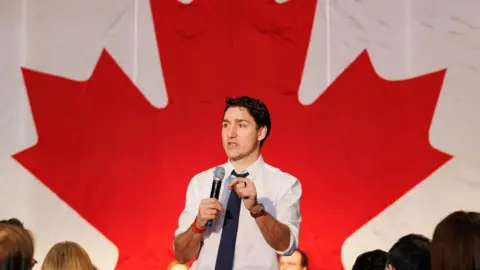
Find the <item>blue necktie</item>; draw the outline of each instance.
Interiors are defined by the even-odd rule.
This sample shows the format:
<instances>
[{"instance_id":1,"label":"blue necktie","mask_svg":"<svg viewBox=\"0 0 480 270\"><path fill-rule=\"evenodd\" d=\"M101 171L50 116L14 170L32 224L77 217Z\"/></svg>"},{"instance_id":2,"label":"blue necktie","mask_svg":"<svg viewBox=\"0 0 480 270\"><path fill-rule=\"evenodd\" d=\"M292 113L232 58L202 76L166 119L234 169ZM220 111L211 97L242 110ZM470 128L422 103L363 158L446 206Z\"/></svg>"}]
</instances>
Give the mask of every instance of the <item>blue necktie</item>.
<instances>
[{"instance_id":1,"label":"blue necktie","mask_svg":"<svg viewBox=\"0 0 480 270\"><path fill-rule=\"evenodd\" d=\"M224 220L222 233L219 246L216 262L215 270L229 270L233 269L233 265L238 226L239 222L239 218L241 203L241 199L233 189L230 194ZM248 176L248 172L244 174L239 175L234 171L232 171L232 175L236 177L244 178Z\"/></svg>"}]
</instances>

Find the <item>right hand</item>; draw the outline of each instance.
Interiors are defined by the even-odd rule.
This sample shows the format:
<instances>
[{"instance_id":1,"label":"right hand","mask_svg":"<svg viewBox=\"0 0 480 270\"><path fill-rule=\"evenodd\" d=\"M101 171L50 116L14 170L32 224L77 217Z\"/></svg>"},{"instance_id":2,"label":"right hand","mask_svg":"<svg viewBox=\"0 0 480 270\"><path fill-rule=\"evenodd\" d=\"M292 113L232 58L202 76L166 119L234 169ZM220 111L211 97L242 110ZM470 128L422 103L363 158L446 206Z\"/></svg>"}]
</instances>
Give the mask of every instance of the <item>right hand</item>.
<instances>
[{"instance_id":1,"label":"right hand","mask_svg":"<svg viewBox=\"0 0 480 270\"><path fill-rule=\"evenodd\" d=\"M197 227L202 229L206 228L206 227L208 220L215 220L218 215L220 212L224 212L225 210L221 204L217 199L213 198L207 198L209 199L204 199L200 202L199 209L197 217Z\"/></svg>"}]
</instances>

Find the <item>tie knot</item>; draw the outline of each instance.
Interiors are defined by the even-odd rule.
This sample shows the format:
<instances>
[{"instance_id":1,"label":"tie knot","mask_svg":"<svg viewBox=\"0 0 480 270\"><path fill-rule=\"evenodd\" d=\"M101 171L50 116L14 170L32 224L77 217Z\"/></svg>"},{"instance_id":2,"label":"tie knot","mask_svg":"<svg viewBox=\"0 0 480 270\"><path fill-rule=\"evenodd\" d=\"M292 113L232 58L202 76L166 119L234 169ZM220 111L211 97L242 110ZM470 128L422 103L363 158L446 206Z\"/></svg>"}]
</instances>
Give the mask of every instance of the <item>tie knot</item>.
<instances>
[{"instance_id":1,"label":"tie knot","mask_svg":"<svg viewBox=\"0 0 480 270\"><path fill-rule=\"evenodd\" d=\"M244 174L238 174L234 169L231 174L236 177L242 178L246 178L249 174L248 172L242 173Z\"/></svg>"}]
</instances>

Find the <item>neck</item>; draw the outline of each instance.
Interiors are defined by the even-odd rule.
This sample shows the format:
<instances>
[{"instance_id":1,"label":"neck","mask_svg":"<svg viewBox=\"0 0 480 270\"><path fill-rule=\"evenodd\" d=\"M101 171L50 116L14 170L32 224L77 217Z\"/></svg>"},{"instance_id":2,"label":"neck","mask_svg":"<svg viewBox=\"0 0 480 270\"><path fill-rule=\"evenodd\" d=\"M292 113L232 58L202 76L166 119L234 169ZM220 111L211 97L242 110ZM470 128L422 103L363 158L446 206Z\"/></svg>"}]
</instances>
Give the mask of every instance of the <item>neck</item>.
<instances>
[{"instance_id":1,"label":"neck","mask_svg":"<svg viewBox=\"0 0 480 270\"><path fill-rule=\"evenodd\" d=\"M231 163L234 167L237 172L241 172L248 168L250 166L257 161L260 156L260 149L258 148L248 155L237 160L230 160Z\"/></svg>"}]
</instances>

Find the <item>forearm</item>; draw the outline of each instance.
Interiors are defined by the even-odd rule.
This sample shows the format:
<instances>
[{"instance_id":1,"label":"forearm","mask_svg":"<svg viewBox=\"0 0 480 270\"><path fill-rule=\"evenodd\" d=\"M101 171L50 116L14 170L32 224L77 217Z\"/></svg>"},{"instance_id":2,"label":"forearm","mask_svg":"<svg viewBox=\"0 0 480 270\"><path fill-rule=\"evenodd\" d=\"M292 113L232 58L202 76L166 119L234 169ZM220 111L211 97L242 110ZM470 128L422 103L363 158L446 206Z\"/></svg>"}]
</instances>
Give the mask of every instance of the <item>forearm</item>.
<instances>
[{"instance_id":1,"label":"forearm","mask_svg":"<svg viewBox=\"0 0 480 270\"><path fill-rule=\"evenodd\" d=\"M183 264L197 257L201 246L202 234L194 231L191 226L187 231L175 237L174 241L175 255L176 260L180 263Z\"/></svg>"},{"instance_id":2,"label":"forearm","mask_svg":"<svg viewBox=\"0 0 480 270\"><path fill-rule=\"evenodd\" d=\"M288 249L290 245L290 230L288 226L277 221L274 217L269 214L256 218L256 222L260 229L264 238L269 245L274 249L278 251L284 251Z\"/></svg>"}]
</instances>

